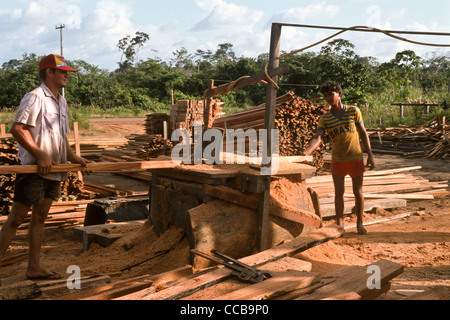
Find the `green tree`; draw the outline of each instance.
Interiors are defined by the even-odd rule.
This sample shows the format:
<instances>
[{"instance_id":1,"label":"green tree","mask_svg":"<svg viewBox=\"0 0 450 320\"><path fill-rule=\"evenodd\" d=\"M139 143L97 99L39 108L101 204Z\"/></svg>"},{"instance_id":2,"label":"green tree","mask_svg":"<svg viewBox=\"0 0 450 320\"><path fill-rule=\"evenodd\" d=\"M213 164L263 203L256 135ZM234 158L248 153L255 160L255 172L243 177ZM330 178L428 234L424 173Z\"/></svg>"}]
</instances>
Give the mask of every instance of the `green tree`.
<instances>
[{"instance_id":1,"label":"green tree","mask_svg":"<svg viewBox=\"0 0 450 320\"><path fill-rule=\"evenodd\" d=\"M122 53L121 62L120 60L119 65L120 69L126 69L135 64L139 62L139 51L145 44L149 39L149 35L146 33L137 31L134 38L129 35L123 38L118 42L117 46ZM123 56L127 59L123 62Z\"/></svg>"}]
</instances>

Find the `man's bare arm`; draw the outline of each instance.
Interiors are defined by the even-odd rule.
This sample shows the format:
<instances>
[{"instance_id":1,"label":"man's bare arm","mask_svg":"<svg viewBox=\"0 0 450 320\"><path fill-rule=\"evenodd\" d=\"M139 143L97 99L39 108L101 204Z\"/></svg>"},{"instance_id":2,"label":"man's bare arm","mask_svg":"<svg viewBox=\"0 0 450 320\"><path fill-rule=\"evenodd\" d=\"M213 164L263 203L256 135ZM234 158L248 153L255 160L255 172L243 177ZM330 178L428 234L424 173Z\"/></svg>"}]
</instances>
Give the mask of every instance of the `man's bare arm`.
<instances>
[{"instance_id":1,"label":"man's bare arm","mask_svg":"<svg viewBox=\"0 0 450 320\"><path fill-rule=\"evenodd\" d=\"M37 161L38 169L38 174L48 174L53 164L55 164L49 155L45 154L37 145L34 140L29 130L30 126L20 123L15 122L12 126L10 131L13 136L19 144L23 147L35 157Z\"/></svg>"},{"instance_id":2,"label":"man's bare arm","mask_svg":"<svg viewBox=\"0 0 450 320\"><path fill-rule=\"evenodd\" d=\"M309 143L306 149L304 150L303 155L307 156L311 154L317 147L319 147L323 140L323 138L325 134L325 130L324 130L321 128L319 128L316 133L312 140Z\"/></svg>"},{"instance_id":3,"label":"man's bare arm","mask_svg":"<svg viewBox=\"0 0 450 320\"><path fill-rule=\"evenodd\" d=\"M357 128L361 139L366 151L367 155L368 155L367 164L367 165L371 171L375 168L375 163L374 158L372 152L370 140L367 132L363 123L362 121L361 123L357 124Z\"/></svg>"}]
</instances>

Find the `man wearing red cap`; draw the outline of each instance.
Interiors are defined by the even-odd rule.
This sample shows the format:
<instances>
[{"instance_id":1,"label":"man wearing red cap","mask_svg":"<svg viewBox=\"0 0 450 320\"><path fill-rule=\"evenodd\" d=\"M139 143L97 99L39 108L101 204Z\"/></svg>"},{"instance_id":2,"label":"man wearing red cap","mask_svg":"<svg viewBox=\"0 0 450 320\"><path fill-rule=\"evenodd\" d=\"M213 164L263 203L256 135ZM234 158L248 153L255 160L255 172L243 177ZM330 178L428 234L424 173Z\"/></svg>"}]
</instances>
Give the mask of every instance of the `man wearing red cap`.
<instances>
[{"instance_id":1,"label":"man wearing red cap","mask_svg":"<svg viewBox=\"0 0 450 320\"><path fill-rule=\"evenodd\" d=\"M87 166L88 161L73 152L67 140L66 136L69 131L68 108L65 98L59 93L60 89L66 87L70 72L77 72L68 66L63 56L51 54L42 59L39 65L39 75L43 84L23 97L14 121L11 132L18 143L19 153L19 159L22 165L38 165L38 174L17 174L12 208L7 220L0 232L0 258L5 253L15 235L16 231L27 215L29 210L33 209L29 229L29 261L26 276L30 279L50 279L61 278L60 274L42 267L40 263L40 252L44 230L44 224L53 200L57 200L60 196L61 181L67 180L67 173L50 173L52 165L65 163L69 161Z\"/></svg>"}]
</instances>

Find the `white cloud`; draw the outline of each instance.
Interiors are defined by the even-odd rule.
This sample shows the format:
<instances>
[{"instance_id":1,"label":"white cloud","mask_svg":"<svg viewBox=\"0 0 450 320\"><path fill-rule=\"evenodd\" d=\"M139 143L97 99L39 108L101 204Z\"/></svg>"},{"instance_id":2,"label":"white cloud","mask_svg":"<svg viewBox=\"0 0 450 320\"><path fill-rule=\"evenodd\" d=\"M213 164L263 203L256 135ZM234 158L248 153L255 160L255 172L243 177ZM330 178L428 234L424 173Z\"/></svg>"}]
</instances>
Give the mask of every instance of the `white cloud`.
<instances>
[{"instance_id":1,"label":"white cloud","mask_svg":"<svg viewBox=\"0 0 450 320\"><path fill-rule=\"evenodd\" d=\"M232 32L236 32L239 30L245 30L250 31L253 27L263 16L263 12L249 9L247 6L241 6L234 4L224 2L226 1L216 0L207 4L208 1L199 0L195 2L203 9L211 9L210 14L204 19L196 23L192 30L195 31L207 31L220 29L224 30L231 27L235 28Z\"/></svg>"},{"instance_id":2,"label":"white cloud","mask_svg":"<svg viewBox=\"0 0 450 320\"><path fill-rule=\"evenodd\" d=\"M75 29L79 28L82 20L80 7L74 4L68 4L68 3L55 0L37 0L29 3L28 7L24 11L23 18L27 23L48 25L52 24L53 25L61 23L65 23L68 28Z\"/></svg>"},{"instance_id":3,"label":"white cloud","mask_svg":"<svg viewBox=\"0 0 450 320\"><path fill-rule=\"evenodd\" d=\"M340 7L336 5L331 5L324 2L319 2L302 7L292 8L284 10L273 15L270 19L269 23L275 22L282 23L303 23L308 21L312 21L316 20L320 18L331 18L339 15Z\"/></svg>"}]
</instances>

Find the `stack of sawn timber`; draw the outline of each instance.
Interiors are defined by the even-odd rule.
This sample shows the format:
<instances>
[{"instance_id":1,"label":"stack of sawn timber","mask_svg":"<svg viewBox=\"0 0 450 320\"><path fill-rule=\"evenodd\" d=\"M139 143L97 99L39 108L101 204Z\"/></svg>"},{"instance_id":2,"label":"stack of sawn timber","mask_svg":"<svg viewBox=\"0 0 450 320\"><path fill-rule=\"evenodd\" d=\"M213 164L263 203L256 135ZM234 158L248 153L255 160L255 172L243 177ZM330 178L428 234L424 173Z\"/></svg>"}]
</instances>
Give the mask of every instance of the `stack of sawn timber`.
<instances>
[{"instance_id":1,"label":"stack of sawn timber","mask_svg":"<svg viewBox=\"0 0 450 320\"><path fill-rule=\"evenodd\" d=\"M281 96L276 99L275 129L279 129L279 156L296 156L301 154L305 149L310 141L315 135L320 116L326 112L328 107L324 104L316 104L312 101L302 99L291 92ZM213 122L213 127L225 129L256 129L254 130L264 129L265 109L267 105L263 104L262 105L224 117L217 119ZM323 158L326 146L323 144L312 153L314 159L313 164L317 169L322 168L324 162Z\"/></svg>"},{"instance_id":2,"label":"stack of sawn timber","mask_svg":"<svg viewBox=\"0 0 450 320\"><path fill-rule=\"evenodd\" d=\"M449 195L448 186L448 181L440 181L432 182L422 177L408 173L408 171L421 170L420 166L383 170L366 171L364 175L363 188L365 203L364 211L368 212L375 208L380 208L387 209L401 207L406 207L407 201L424 200L431 200L437 197ZM323 218L335 216L334 203L334 187L331 175L316 176L306 180L306 186L313 189L318 194L320 206L321 214ZM354 205L354 199L351 178L347 176L345 181L344 210L344 214L350 214Z\"/></svg>"},{"instance_id":3,"label":"stack of sawn timber","mask_svg":"<svg viewBox=\"0 0 450 320\"><path fill-rule=\"evenodd\" d=\"M344 300L375 299L390 289L390 281L404 271L404 266L387 260L380 260L371 264L379 267L381 271L380 288L368 288L367 281L367 266L350 266L322 275L311 271L312 263L298 259L295 255L314 247L341 237L344 233L342 229L336 226L329 226L308 233L289 242L238 260L244 263L262 270L267 270L273 272L273 277L255 284L239 281L237 277L233 275L231 270L221 265L200 272L196 272L189 266L158 275L145 275L124 280L113 282L108 275L100 275L86 279L82 279L82 289L74 293L69 293L65 282L58 287L58 280L41 283L27 283L37 299L43 292L49 298L61 300L67 299L100 300L178 300L182 299L195 300L328 300Z\"/></svg>"},{"instance_id":4,"label":"stack of sawn timber","mask_svg":"<svg viewBox=\"0 0 450 320\"><path fill-rule=\"evenodd\" d=\"M446 124L445 117L436 117L426 122L421 125L412 127L408 126L402 126L395 128L390 128L374 130L370 130L369 135L373 152L377 152L395 154L399 154L405 156L418 156L436 159L446 159L450 158L450 125Z\"/></svg>"},{"instance_id":5,"label":"stack of sawn timber","mask_svg":"<svg viewBox=\"0 0 450 320\"><path fill-rule=\"evenodd\" d=\"M167 122L167 126L169 124L170 116L170 115L163 113L151 113L146 116L145 126L145 130L146 134L151 135L157 134L162 135L164 134L164 122Z\"/></svg>"},{"instance_id":6,"label":"stack of sawn timber","mask_svg":"<svg viewBox=\"0 0 450 320\"><path fill-rule=\"evenodd\" d=\"M14 191L14 187L15 175L11 174L4 175L0 175L0 215L9 215L10 206L12 205L12 194ZM14 138L0 138L0 165L19 165L18 153L18 149Z\"/></svg>"}]
</instances>

